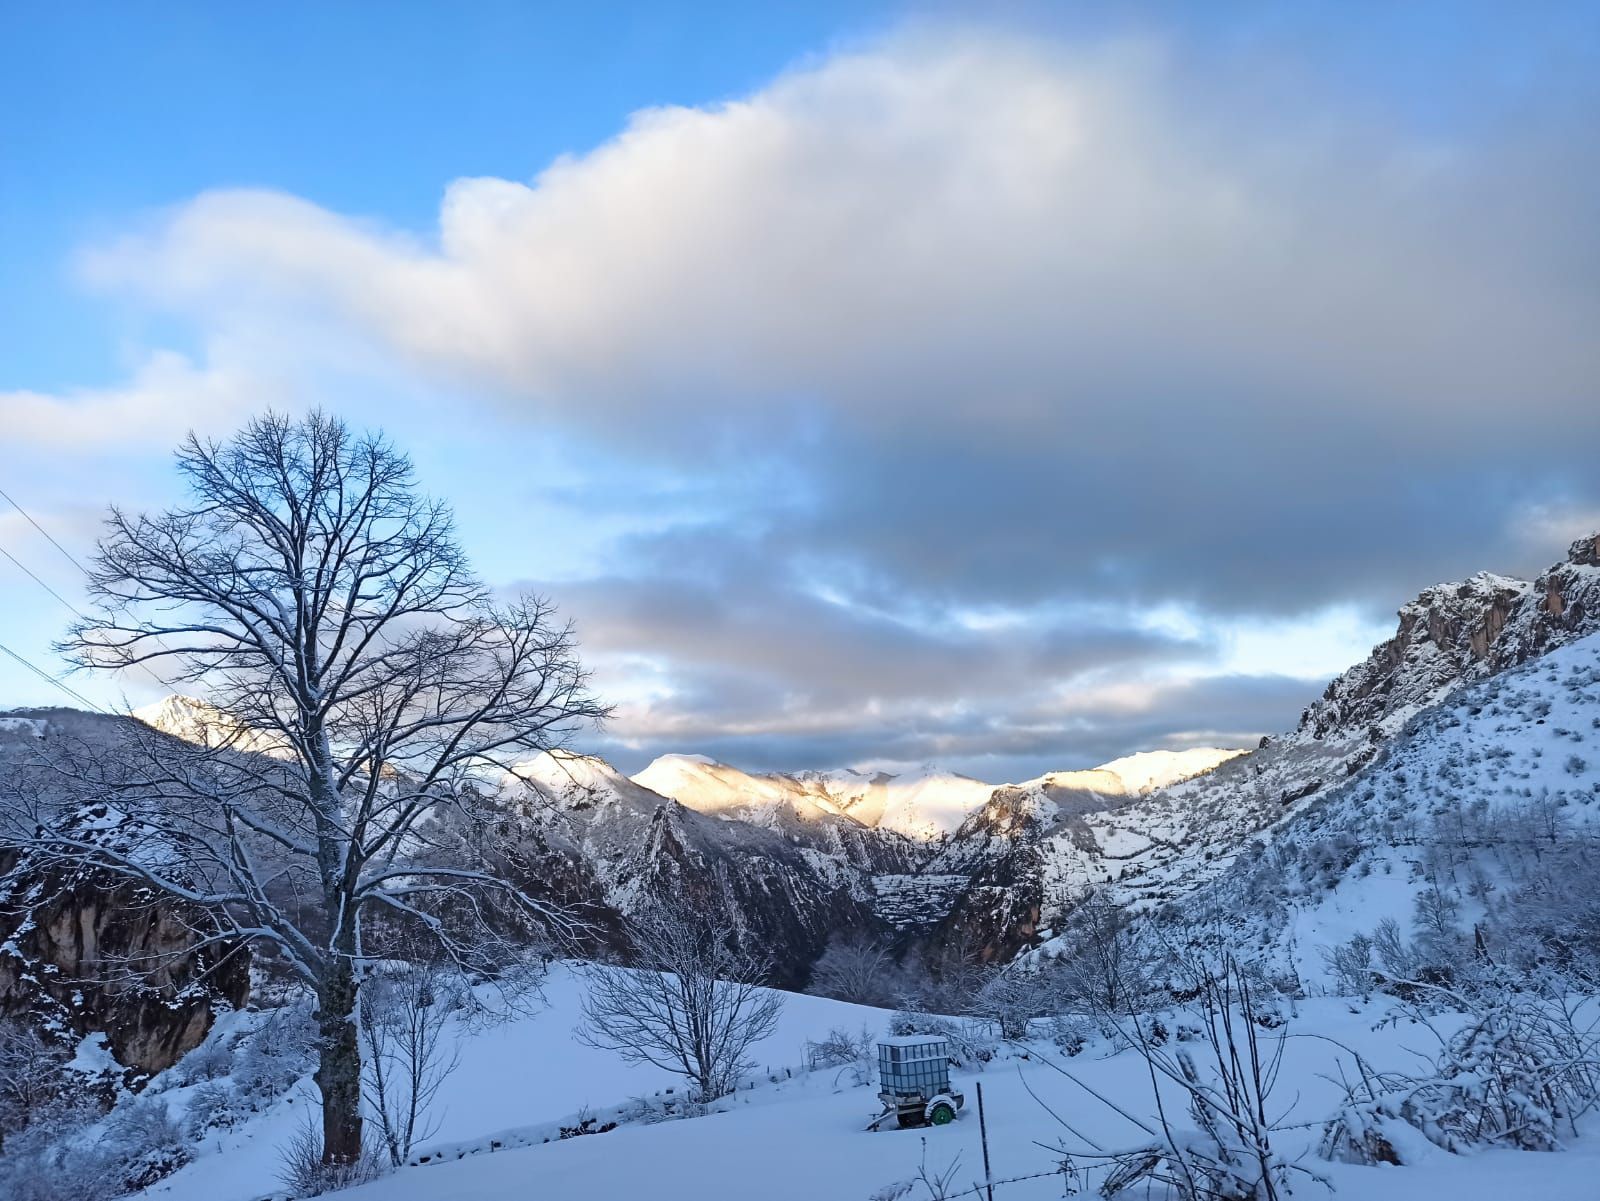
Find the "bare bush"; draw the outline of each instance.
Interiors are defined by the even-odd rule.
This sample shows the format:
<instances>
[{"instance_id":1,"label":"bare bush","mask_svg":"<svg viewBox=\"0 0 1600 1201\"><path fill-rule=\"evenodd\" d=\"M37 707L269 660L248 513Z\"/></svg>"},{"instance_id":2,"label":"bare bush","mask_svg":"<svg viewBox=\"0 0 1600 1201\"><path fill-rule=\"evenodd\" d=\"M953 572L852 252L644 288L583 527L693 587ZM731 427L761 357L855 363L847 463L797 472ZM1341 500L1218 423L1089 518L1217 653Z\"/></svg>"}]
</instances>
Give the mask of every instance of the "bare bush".
<instances>
[{"instance_id":1,"label":"bare bush","mask_svg":"<svg viewBox=\"0 0 1600 1201\"><path fill-rule=\"evenodd\" d=\"M1196 1041L1174 1041L1157 1035L1155 1020L1131 1016L1123 1024L1124 1035L1143 1059L1150 1079L1155 1117L1146 1121L1107 1099L1059 1065L1049 1065L1149 1136L1147 1142L1127 1149L1106 1149L1084 1138L1063 1121L1070 1137L1059 1144L1067 1174L1074 1185L1088 1185L1093 1176L1103 1197L1132 1196L1156 1184L1181 1201L1276 1201L1291 1194L1291 1177L1306 1170L1283 1159L1271 1146L1282 1117L1268 1112L1283 1052L1282 1034L1263 1042L1263 1023L1255 985L1230 955L1214 965L1198 964L1189 1010L1201 1035ZM1177 1125L1163 1097L1163 1083L1183 1096L1190 1126Z\"/></svg>"},{"instance_id":2,"label":"bare bush","mask_svg":"<svg viewBox=\"0 0 1600 1201\"><path fill-rule=\"evenodd\" d=\"M188 1163L192 1156L180 1124L172 1115L164 1099L158 1096L143 1095L129 1099L116 1109L107 1123L104 1144L113 1151L119 1162L122 1191L130 1192L147 1187Z\"/></svg>"},{"instance_id":3,"label":"bare bush","mask_svg":"<svg viewBox=\"0 0 1600 1201\"><path fill-rule=\"evenodd\" d=\"M1050 984L1040 972L1020 964L1012 964L991 974L969 1005L968 1012L975 1016L994 1022L998 1028L1002 1039L1014 1041L1025 1040L1028 1036L1032 1020L1046 1015L1050 1009L1051 995Z\"/></svg>"},{"instance_id":4,"label":"bare bush","mask_svg":"<svg viewBox=\"0 0 1600 1201\"><path fill-rule=\"evenodd\" d=\"M709 1103L733 1091L740 1076L750 1068L749 1048L772 1033L783 1005L782 995L765 987L772 966L765 956L730 942L727 915L705 913L679 902L663 902L639 918L632 932L634 967L592 964L585 971L589 987L583 1003L584 1022L577 1034L588 1045L616 1052L629 1062L648 1062L688 1078L700 1103Z\"/></svg>"},{"instance_id":5,"label":"bare bush","mask_svg":"<svg viewBox=\"0 0 1600 1201\"><path fill-rule=\"evenodd\" d=\"M1373 951L1372 939L1358 932L1344 943L1322 949L1324 961L1336 985L1343 994L1365 996L1370 993L1374 982L1372 959Z\"/></svg>"},{"instance_id":6,"label":"bare bush","mask_svg":"<svg viewBox=\"0 0 1600 1201\"><path fill-rule=\"evenodd\" d=\"M902 975L884 943L858 932L832 939L812 969L807 990L814 994L861 1004L880 1006L892 1003L904 989Z\"/></svg>"},{"instance_id":7,"label":"bare bush","mask_svg":"<svg viewBox=\"0 0 1600 1201\"><path fill-rule=\"evenodd\" d=\"M308 1198L357 1186L381 1178L389 1169L387 1155L366 1145L354 1159L331 1163L324 1158L321 1129L310 1118L287 1141L280 1150L278 1180L293 1198Z\"/></svg>"},{"instance_id":8,"label":"bare bush","mask_svg":"<svg viewBox=\"0 0 1600 1201\"><path fill-rule=\"evenodd\" d=\"M1130 1014L1144 1004L1151 990L1156 963L1159 957L1125 908L1108 899L1091 893L1073 909L1067 919L1064 950L1052 970L1061 1002L1094 1012L1115 1015Z\"/></svg>"},{"instance_id":9,"label":"bare bush","mask_svg":"<svg viewBox=\"0 0 1600 1201\"><path fill-rule=\"evenodd\" d=\"M821 1041L807 1040L805 1044L807 1070L816 1071L840 1068L849 1069L854 1083L858 1085L869 1083L873 1072L873 1032L865 1026L856 1035L841 1027L831 1028Z\"/></svg>"}]
</instances>

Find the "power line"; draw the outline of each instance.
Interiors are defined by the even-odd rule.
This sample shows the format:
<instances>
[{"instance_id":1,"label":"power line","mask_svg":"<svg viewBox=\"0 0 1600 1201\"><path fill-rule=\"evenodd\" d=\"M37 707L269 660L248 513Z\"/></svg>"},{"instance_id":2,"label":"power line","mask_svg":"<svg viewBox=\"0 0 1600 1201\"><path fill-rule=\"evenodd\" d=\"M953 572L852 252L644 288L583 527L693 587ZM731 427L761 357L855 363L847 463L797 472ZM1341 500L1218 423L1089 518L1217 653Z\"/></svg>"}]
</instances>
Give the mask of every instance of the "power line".
<instances>
[{"instance_id":1,"label":"power line","mask_svg":"<svg viewBox=\"0 0 1600 1201\"><path fill-rule=\"evenodd\" d=\"M7 493L0 488L0 498L4 499L36 529L42 536L87 577L91 576L89 569L59 542Z\"/></svg>"},{"instance_id":2,"label":"power line","mask_svg":"<svg viewBox=\"0 0 1600 1201\"><path fill-rule=\"evenodd\" d=\"M106 711L42 669L0 642L0 650L46 682L57 688L80 704L104 715Z\"/></svg>"},{"instance_id":3,"label":"power line","mask_svg":"<svg viewBox=\"0 0 1600 1201\"><path fill-rule=\"evenodd\" d=\"M7 559L65 607L82 619L88 620L85 614L69 601L64 598L42 579L2 546L0 546L0 555Z\"/></svg>"},{"instance_id":4,"label":"power line","mask_svg":"<svg viewBox=\"0 0 1600 1201\"><path fill-rule=\"evenodd\" d=\"M14 499L1 488L0 495L67 559L83 573L85 577L92 580L92 575L86 567L59 542ZM86 622L92 620L12 554L0 546L0 553L62 605L80 619ZM171 694L178 690L162 677L147 663L141 662L136 665ZM157 639L157 645L164 645Z\"/></svg>"}]
</instances>

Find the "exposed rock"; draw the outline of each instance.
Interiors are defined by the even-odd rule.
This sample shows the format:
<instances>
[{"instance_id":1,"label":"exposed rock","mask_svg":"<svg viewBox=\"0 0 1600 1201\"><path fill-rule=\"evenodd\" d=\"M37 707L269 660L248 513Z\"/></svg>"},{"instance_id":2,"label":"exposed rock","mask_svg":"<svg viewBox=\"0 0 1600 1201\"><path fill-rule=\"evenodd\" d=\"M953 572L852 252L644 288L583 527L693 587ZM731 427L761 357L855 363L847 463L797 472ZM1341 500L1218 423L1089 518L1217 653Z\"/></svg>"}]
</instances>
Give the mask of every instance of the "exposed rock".
<instances>
[{"instance_id":1,"label":"exposed rock","mask_svg":"<svg viewBox=\"0 0 1600 1201\"><path fill-rule=\"evenodd\" d=\"M0 914L0 1015L29 1018L45 1027L81 1035L103 1031L115 1060L142 1076L169 1068L206 1037L220 1006L240 1007L248 1000L250 956L246 948L222 943L197 947L196 922L178 903L90 871L69 876L33 871L13 855L3 859L5 898Z\"/></svg>"}]
</instances>

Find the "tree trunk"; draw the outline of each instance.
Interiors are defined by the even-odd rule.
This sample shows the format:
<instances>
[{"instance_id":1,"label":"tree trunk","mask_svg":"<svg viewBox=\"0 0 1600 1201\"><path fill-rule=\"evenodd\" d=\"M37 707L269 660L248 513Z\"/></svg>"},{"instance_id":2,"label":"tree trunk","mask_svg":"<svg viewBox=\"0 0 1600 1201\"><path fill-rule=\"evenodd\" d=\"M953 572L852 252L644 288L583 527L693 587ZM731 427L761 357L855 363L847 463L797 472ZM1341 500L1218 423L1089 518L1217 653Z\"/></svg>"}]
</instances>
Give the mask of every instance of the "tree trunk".
<instances>
[{"instance_id":1,"label":"tree trunk","mask_svg":"<svg viewBox=\"0 0 1600 1201\"><path fill-rule=\"evenodd\" d=\"M321 1094L323 1125L323 1162L327 1164L349 1164L357 1161L362 1154L361 1062L355 1013L357 989L353 966L348 958L338 957L321 987L319 1001L319 1065L314 1077Z\"/></svg>"}]
</instances>

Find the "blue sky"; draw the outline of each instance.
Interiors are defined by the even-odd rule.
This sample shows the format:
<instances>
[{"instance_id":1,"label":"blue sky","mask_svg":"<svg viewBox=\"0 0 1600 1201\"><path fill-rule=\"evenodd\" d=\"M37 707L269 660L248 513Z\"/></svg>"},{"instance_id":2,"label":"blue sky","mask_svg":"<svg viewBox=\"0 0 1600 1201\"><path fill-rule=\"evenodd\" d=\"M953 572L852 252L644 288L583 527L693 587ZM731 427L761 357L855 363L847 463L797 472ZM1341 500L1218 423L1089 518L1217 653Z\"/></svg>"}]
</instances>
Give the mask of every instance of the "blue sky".
<instances>
[{"instance_id":1,"label":"blue sky","mask_svg":"<svg viewBox=\"0 0 1600 1201\"><path fill-rule=\"evenodd\" d=\"M493 584L548 590L575 619L619 718L593 745L633 768L661 750L705 751L759 768L934 760L993 778L1085 764L1147 746L1242 740L1289 725L1322 682L1387 630L1394 607L1429 581L1485 568L1534 572L1600 519L1593 336L1599 263L1594 6L854 5L366 5L10 7L0 18L0 485L80 556L106 503L155 506L171 495L170 444L190 427L221 435L259 408L323 406L390 430L458 511L469 550ZM0 561L0 639L52 672L63 606ZM72 566L7 509L0 542L75 604L81 596ZM0 704L49 703L49 686L0 662ZM151 699L139 680L72 680L99 703Z\"/></svg>"}]
</instances>

